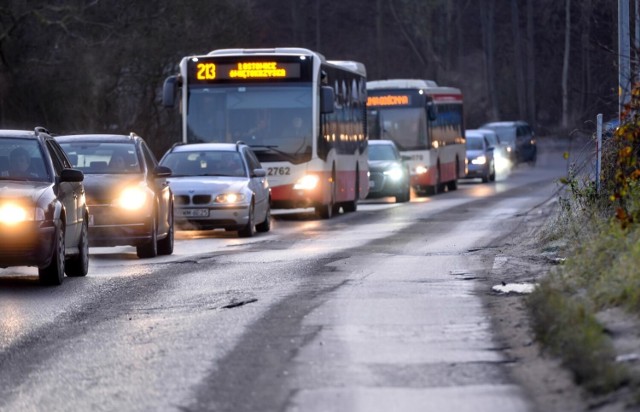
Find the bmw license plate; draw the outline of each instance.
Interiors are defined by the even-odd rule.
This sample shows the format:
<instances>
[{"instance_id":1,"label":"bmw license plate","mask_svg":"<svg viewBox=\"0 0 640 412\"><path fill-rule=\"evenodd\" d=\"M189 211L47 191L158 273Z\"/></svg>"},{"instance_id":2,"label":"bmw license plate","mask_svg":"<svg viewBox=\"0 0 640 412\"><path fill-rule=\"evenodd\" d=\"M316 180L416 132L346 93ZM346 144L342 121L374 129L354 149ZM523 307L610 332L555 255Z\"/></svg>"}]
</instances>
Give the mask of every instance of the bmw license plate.
<instances>
[{"instance_id":1,"label":"bmw license plate","mask_svg":"<svg viewBox=\"0 0 640 412\"><path fill-rule=\"evenodd\" d=\"M208 217L209 215L209 210L207 209L177 209L175 212L176 215L184 217Z\"/></svg>"}]
</instances>

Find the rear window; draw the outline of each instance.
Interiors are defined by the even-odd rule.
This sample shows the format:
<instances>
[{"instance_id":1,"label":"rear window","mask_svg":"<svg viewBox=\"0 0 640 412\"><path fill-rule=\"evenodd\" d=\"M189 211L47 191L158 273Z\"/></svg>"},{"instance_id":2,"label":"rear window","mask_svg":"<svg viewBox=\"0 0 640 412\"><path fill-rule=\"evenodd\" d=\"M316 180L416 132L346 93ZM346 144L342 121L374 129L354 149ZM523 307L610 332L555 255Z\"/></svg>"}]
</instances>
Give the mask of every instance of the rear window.
<instances>
[{"instance_id":1,"label":"rear window","mask_svg":"<svg viewBox=\"0 0 640 412\"><path fill-rule=\"evenodd\" d=\"M74 168L81 170L86 174L136 174L142 172L142 168L137 155L137 151L134 143L106 142L58 142L66 153Z\"/></svg>"}]
</instances>

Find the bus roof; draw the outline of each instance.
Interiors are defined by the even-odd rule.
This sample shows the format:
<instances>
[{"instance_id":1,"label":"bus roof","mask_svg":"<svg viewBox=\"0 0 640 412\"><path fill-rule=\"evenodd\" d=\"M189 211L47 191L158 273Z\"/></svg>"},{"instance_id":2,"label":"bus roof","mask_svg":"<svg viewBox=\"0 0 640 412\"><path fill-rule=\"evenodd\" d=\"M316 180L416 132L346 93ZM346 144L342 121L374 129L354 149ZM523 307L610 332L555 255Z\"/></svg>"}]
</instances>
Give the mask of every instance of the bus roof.
<instances>
[{"instance_id":1,"label":"bus roof","mask_svg":"<svg viewBox=\"0 0 640 412\"><path fill-rule=\"evenodd\" d=\"M326 62L328 63L346 69L366 77L366 69L364 64L359 62L351 61L343 61L332 60Z\"/></svg>"},{"instance_id":2,"label":"bus roof","mask_svg":"<svg viewBox=\"0 0 640 412\"><path fill-rule=\"evenodd\" d=\"M386 79L388 80L367 81L367 89L373 90L374 89L386 89L390 88L399 89L424 89L438 87L437 83L432 80L410 79Z\"/></svg>"}]
</instances>

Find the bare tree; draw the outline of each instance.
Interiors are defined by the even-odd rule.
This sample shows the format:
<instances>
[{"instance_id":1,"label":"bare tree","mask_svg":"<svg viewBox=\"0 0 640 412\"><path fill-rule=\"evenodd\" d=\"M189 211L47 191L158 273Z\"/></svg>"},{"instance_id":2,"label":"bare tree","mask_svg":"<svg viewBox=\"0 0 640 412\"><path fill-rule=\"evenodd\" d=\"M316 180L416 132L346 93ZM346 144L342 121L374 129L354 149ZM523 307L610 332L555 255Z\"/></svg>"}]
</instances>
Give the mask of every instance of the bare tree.
<instances>
[{"instance_id":1,"label":"bare tree","mask_svg":"<svg viewBox=\"0 0 640 412\"><path fill-rule=\"evenodd\" d=\"M522 50L522 43L520 29L518 0L511 0L511 14L514 50L514 61L513 67L515 72L516 82L516 93L517 97L519 118L523 118L527 115L526 104L526 88L524 76L524 62Z\"/></svg>"},{"instance_id":2,"label":"bare tree","mask_svg":"<svg viewBox=\"0 0 640 412\"><path fill-rule=\"evenodd\" d=\"M527 0L526 5L526 29L527 33L526 40L526 78L527 100L527 115L528 120L531 124L535 124L536 120L536 78L535 74L536 68L535 43L534 20L535 16L534 15L533 0Z\"/></svg>"},{"instance_id":3,"label":"bare tree","mask_svg":"<svg viewBox=\"0 0 640 412\"><path fill-rule=\"evenodd\" d=\"M568 81L570 58L570 45L571 23L571 4L570 0L565 0L565 25L564 48L562 78L562 128L569 128L569 115L568 111L569 99L569 86Z\"/></svg>"},{"instance_id":4,"label":"bare tree","mask_svg":"<svg viewBox=\"0 0 640 412\"><path fill-rule=\"evenodd\" d=\"M495 49L494 45L495 39L494 21L495 17L495 4L494 0L483 0L480 4L480 9L482 37L484 68L486 79L486 88L488 99L488 110L490 120L499 120L499 115L495 77Z\"/></svg>"}]
</instances>

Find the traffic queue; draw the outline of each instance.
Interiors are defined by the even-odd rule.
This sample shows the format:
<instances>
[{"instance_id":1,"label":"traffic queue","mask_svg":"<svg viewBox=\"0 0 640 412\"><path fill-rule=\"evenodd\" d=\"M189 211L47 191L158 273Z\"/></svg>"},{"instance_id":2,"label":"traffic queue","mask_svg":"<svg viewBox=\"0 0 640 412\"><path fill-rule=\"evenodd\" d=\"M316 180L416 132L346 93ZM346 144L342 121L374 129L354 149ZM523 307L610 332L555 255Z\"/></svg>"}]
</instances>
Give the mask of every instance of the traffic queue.
<instances>
[{"instance_id":1,"label":"traffic queue","mask_svg":"<svg viewBox=\"0 0 640 412\"><path fill-rule=\"evenodd\" d=\"M279 48L271 49L224 49L182 59L178 74L165 79L162 104L169 109L179 104L182 118L182 140L169 149L159 162L143 138L135 134L87 134L54 136L45 129L0 130L0 267L36 266L41 283L59 285L66 276L86 276L89 268L89 247L129 245L135 247L139 259L173 254L175 230L225 229L246 238L271 229L271 209L309 207L322 219L330 218L339 210L355 213L359 199L394 196L397 202L409 202L411 191L422 196L457 189L458 179L476 176L488 181L496 179L491 136L473 135L474 154L466 147L461 90L441 86L430 80L402 79L366 82L366 68L359 62L326 60L321 54L303 48ZM508 142L504 153L520 161L536 162L535 142L528 125L487 124L484 130Z\"/></svg>"}]
</instances>

